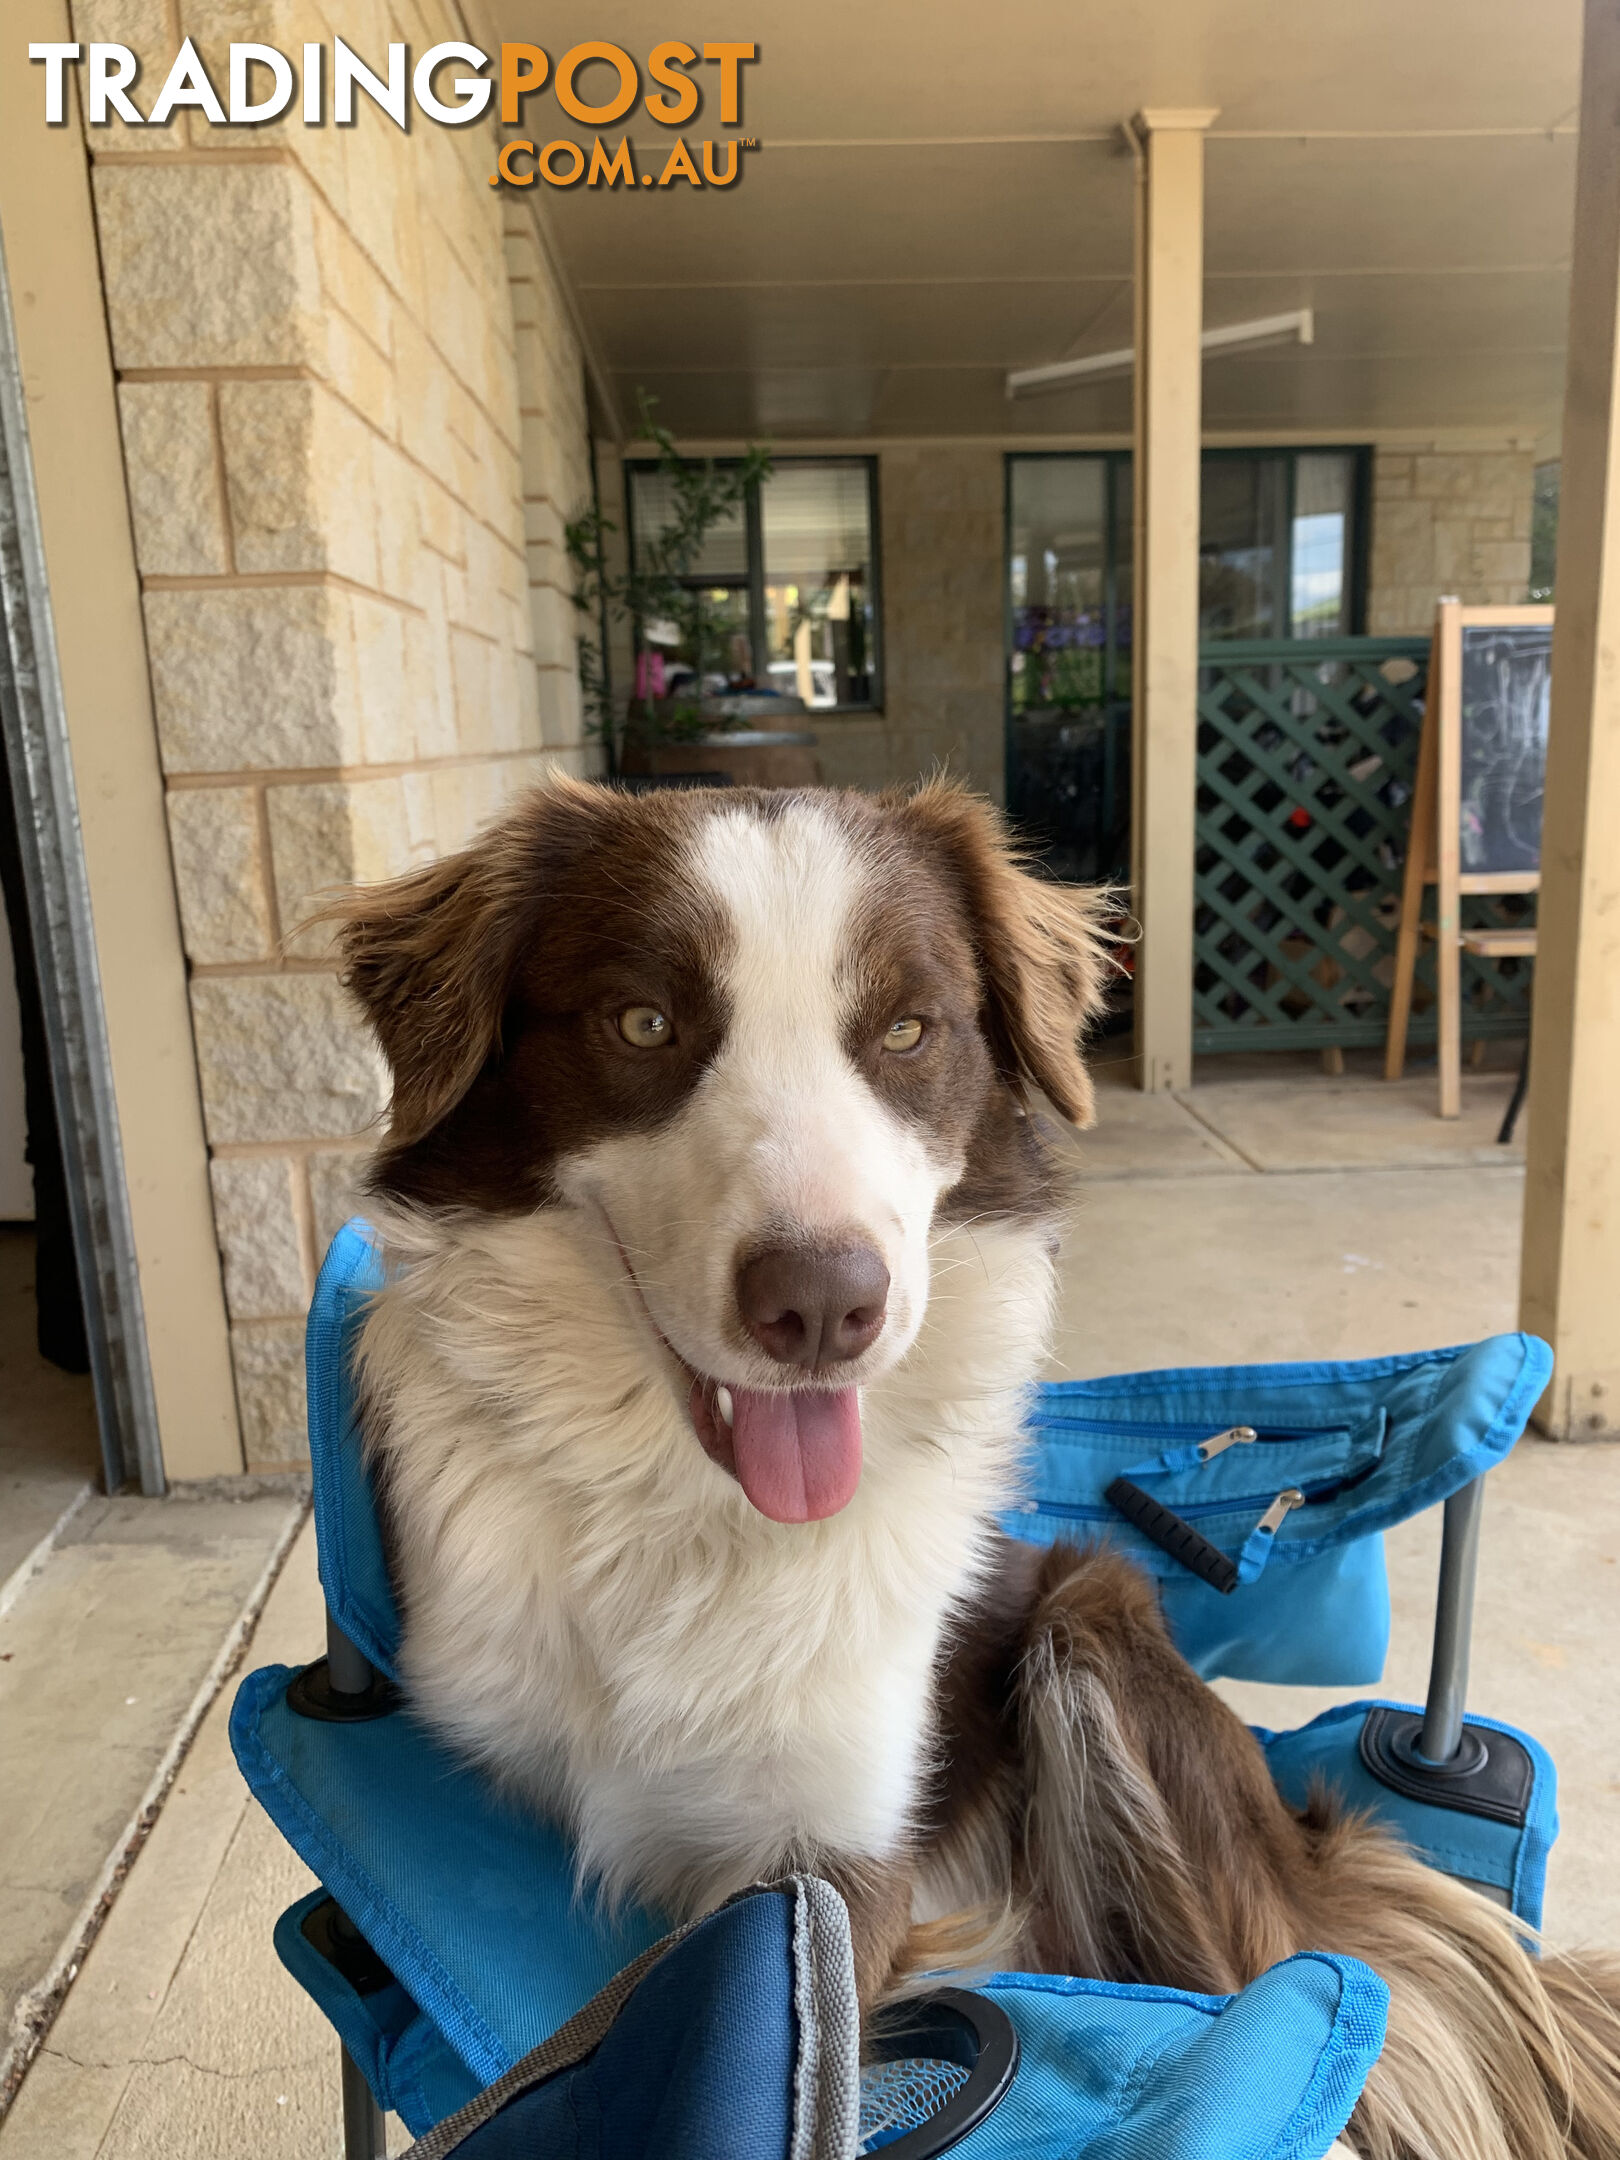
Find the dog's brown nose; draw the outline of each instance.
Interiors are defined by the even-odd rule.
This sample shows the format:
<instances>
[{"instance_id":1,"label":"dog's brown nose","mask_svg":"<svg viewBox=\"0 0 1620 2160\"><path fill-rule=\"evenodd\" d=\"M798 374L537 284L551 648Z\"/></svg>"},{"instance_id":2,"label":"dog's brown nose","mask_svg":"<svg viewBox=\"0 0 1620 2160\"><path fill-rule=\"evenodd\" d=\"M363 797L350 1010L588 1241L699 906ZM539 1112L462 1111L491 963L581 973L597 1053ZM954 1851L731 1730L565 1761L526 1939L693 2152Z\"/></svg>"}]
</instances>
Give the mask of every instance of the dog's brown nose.
<instances>
[{"instance_id":1,"label":"dog's brown nose","mask_svg":"<svg viewBox=\"0 0 1620 2160\"><path fill-rule=\"evenodd\" d=\"M876 1338L884 1323L890 1275L880 1256L869 1246L857 1244L833 1249L812 1245L773 1246L757 1252L738 1269L737 1303L748 1332L774 1360L793 1367L810 1368L856 1359Z\"/></svg>"}]
</instances>

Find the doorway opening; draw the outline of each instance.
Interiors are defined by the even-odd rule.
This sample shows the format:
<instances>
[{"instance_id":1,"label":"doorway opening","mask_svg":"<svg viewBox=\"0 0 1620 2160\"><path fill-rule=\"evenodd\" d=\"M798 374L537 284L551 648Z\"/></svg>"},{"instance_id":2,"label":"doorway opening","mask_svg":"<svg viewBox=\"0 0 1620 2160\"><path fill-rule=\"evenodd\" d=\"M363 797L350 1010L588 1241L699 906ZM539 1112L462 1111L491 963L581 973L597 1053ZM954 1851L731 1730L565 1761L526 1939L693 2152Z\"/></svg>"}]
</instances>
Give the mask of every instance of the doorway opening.
<instances>
[{"instance_id":1,"label":"doorway opening","mask_svg":"<svg viewBox=\"0 0 1620 2160\"><path fill-rule=\"evenodd\" d=\"M16 1446L0 1460L4 1482L46 1432L30 1393L59 1391L59 1380L90 1394L103 1483L110 1493L134 1478L146 1494L161 1494L165 1483L93 922L9 285L0 253L0 768L0 873L16 1010L14 1059L5 1065L8 1002L0 992L0 1106L10 1088L12 1128L0 1131L0 1188L10 1179L11 1197L0 1199L0 1436L12 1419ZM24 1206L24 1169L33 1230L6 1210Z\"/></svg>"}]
</instances>

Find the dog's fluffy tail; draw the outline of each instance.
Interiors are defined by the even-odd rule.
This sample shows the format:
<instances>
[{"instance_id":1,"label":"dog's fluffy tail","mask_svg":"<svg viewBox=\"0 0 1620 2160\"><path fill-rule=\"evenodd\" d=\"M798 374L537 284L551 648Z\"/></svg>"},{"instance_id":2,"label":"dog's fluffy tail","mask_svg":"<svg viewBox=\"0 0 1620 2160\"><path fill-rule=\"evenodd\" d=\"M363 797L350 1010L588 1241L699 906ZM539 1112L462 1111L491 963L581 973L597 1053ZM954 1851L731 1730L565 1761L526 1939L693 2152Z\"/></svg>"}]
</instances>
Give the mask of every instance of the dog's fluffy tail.
<instances>
[{"instance_id":1,"label":"dog's fluffy tail","mask_svg":"<svg viewBox=\"0 0 1620 2160\"><path fill-rule=\"evenodd\" d=\"M1471 1889L1421 1865L1384 1833L1361 1821L1335 1817L1318 1800L1303 1826L1316 1851L1309 1923L1313 1943L1360 1957L1383 1976L1391 1992L1386 2042L1346 2136L1364 2160L1615 2160L1620 2156L1620 1967L1610 1960L1531 1956L1512 1917Z\"/></svg>"},{"instance_id":2,"label":"dog's fluffy tail","mask_svg":"<svg viewBox=\"0 0 1620 2160\"><path fill-rule=\"evenodd\" d=\"M1025 1781L1022 1849L1036 1958L1051 1968L1219 1992L1236 1989L1291 1952L1321 1948L1359 1957L1384 1978L1391 1996L1386 2045L1345 2135L1362 2160L1620 2160L1620 1965L1532 1954L1516 1921L1476 1892L1427 1868L1387 1833L1317 1794L1301 1815L1282 1804L1253 1736L1174 1653L1148 1585L1115 1555L1053 1553L1029 1626L1017 1693Z\"/></svg>"}]
</instances>

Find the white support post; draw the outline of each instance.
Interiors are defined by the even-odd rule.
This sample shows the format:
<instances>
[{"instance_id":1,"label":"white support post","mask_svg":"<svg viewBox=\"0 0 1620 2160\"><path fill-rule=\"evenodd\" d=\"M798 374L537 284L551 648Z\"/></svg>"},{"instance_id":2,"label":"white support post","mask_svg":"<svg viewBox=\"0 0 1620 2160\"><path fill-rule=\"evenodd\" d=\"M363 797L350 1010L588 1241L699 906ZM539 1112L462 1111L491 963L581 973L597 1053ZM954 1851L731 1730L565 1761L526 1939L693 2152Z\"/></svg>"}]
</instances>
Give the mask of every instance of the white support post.
<instances>
[{"instance_id":1,"label":"white support post","mask_svg":"<svg viewBox=\"0 0 1620 2160\"><path fill-rule=\"evenodd\" d=\"M1135 314L1133 656L1133 887L1141 938L1136 957L1135 1045L1138 1085L1150 1093L1185 1088L1191 1080L1199 516L1200 505L1204 138L1214 110L1155 110L1140 112L1129 127L1137 152Z\"/></svg>"},{"instance_id":2,"label":"white support post","mask_svg":"<svg viewBox=\"0 0 1620 2160\"><path fill-rule=\"evenodd\" d=\"M1551 1341L1557 1363L1536 1420L1554 1439L1620 1438L1620 845L1620 405L1620 17L1611 0L1586 0L1564 427L1551 706L1534 988L1520 1323Z\"/></svg>"}]
</instances>

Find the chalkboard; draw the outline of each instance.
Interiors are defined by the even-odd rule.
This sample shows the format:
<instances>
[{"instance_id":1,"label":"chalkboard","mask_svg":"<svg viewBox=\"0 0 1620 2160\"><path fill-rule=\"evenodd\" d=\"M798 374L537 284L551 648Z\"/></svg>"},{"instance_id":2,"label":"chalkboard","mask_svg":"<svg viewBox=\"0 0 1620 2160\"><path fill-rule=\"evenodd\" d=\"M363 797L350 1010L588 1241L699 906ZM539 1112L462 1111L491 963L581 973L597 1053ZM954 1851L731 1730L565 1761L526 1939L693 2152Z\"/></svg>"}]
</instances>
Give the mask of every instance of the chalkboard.
<instances>
[{"instance_id":1,"label":"chalkboard","mask_svg":"<svg viewBox=\"0 0 1620 2160\"><path fill-rule=\"evenodd\" d=\"M1543 605L1468 606L1449 596L1438 601L1396 944L1385 1065L1386 1078L1398 1079L1403 1069L1418 949L1425 933L1435 938L1435 985L1441 1116L1460 1114L1461 954L1518 965L1536 954L1536 928L1526 919L1486 926L1465 925L1461 903L1469 895L1529 895L1538 891L1554 611ZM1424 891L1429 882L1437 887L1433 925L1424 921Z\"/></svg>"},{"instance_id":2,"label":"chalkboard","mask_svg":"<svg viewBox=\"0 0 1620 2160\"><path fill-rule=\"evenodd\" d=\"M1461 627L1460 772L1460 870L1464 877L1538 872L1548 728L1552 624L1505 626L1464 622Z\"/></svg>"}]
</instances>

